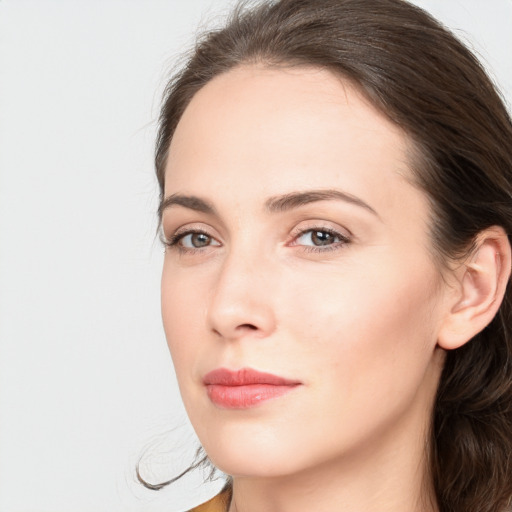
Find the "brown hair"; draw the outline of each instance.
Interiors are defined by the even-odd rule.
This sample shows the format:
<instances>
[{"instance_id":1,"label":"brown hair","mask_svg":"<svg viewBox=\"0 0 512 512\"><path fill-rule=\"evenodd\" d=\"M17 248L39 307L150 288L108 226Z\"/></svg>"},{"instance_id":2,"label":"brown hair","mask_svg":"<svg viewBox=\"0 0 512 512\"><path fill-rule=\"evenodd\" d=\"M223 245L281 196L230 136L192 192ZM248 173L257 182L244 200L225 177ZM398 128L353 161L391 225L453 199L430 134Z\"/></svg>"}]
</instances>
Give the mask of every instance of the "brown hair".
<instances>
[{"instance_id":1,"label":"brown hair","mask_svg":"<svg viewBox=\"0 0 512 512\"><path fill-rule=\"evenodd\" d=\"M412 170L416 181L432 202L432 244L440 259L458 257L468 250L479 231L494 225L502 226L510 237L512 230L512 123L500 96L473 54L447 30L425 12L403 0L283 0L261 2L252 8L237 7L225 28L207 33L197 44L184 69L168 84L161 112L155 160L157 175L163 199L165 166L171 139L182 114L196 92L214 77L242 64L259 63L269 66L307 65L325 68L354 82L378 109L407 133L414 142L416 156L413 160ZM428 446L432 481L441 512L501 512L512 503L512 293L509 285L499 312L490 325L462 348L448 352L437 395Z\"/></svg>"}]
</instances>

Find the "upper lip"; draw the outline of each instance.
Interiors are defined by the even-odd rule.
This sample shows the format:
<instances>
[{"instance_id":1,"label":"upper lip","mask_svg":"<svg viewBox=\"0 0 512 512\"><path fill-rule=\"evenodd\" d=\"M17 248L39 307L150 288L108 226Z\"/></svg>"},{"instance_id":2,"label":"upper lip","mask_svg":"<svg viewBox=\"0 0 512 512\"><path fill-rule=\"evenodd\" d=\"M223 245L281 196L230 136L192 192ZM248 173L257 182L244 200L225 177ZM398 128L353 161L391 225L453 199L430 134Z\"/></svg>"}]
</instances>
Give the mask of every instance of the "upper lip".
<instances>
[{"instance_id":1,"label":"upper lip","mask_svg":"<svg viewBox=\"0 0 512 512\"><path fill-rule=\"evenodd\" d=\"M291 380L268 373L262 372L249 368L244 368L237 370L231 370L224 368L218 368L206 374L203 379L204 386L205 385L239 386L261 384L281 386L290 386L300 384L300 382L295 380Z\"/></svg>"}]
</instances>

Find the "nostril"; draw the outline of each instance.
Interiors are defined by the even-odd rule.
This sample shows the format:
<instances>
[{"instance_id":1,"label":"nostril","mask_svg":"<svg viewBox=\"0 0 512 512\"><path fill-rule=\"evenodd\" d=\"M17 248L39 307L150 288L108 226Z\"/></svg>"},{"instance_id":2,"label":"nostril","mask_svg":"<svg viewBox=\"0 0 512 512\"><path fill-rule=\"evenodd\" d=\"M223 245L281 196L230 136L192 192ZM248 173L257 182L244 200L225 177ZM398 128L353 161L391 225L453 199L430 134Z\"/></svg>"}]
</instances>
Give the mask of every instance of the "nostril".
<instances>
[{"instance_id":1,"label":"nostril","mask_svg":"<svg viewBox=\"0 0 512 512\"><path fill-rule=\"evenodd\" d=\"M243 324L239 326L238 325L238 329L255 330L259 329L258 328L252 324Z\"/></svg>"},{"instance_id":2,"label":"nostril","mask_svg":"<svg viewBox=\"0 0 512 512\"><path fill-rule=\"evenodd\" d=\"M237 335L243 335L244 332L254 331L258 331L258 327L252 324L241 324L237 326L236 327L233 333L234 337L237 337ZM223 334L217 329L213 329L213 332L217 335L223 337Z\"/></svg>"}]
</instances>

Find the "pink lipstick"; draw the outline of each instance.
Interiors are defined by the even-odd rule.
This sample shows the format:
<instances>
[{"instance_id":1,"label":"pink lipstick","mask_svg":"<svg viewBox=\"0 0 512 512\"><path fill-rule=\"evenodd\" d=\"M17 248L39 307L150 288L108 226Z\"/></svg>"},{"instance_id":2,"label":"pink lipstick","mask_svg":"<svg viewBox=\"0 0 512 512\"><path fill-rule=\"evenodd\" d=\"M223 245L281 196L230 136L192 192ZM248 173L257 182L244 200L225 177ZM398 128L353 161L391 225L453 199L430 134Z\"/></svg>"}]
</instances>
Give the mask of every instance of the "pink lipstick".
<instances>
[{"instance_id":1,"label":"pink lipstick","mask_svg":"<svg viewBox=\"0 0 512 512\"><path fill-rule=\"evenodd\" d=\"M245 409L255 406L264 401L279 397L291 391L302 383L298 381L292 381L272 374L259 372L250 368L246 368L236 371L220 368L206 374L203 380L208 396L213 403L223 408L234 409Z\"/></svg>"}]
</instances>

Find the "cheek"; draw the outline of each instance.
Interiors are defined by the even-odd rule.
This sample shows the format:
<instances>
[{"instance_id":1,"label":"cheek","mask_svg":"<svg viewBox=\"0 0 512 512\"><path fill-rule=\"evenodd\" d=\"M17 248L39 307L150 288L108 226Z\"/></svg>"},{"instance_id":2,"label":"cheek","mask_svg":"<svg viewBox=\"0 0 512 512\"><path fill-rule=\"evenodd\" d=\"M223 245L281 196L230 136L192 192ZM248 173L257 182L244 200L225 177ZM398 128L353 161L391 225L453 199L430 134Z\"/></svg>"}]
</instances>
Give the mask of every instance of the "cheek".
<instances>
[{"instance_id":1,"label":"cheek","mask_svg":"<svg viewBox=\"0 0 512 512\"><path fill-rule=\"evenodd\" d=\"M297 340L295 363L296 368L308 360L306 371L311 371L310 379L315 385L321 387L325 396L338 396L344 399L336 401L345 409L359 408L365 402L370 409L402 399L408 401L420 385L436 346L436 311L438 274L430 263L402 266L399 260L392 258L388 261L380 257L378 266L362 265L364 272L358 272L353 266L352 271L331 272L323 279L318 274L281 299L281 304L289 304L290 308L282 315L289 319L283 323L290 331L288 338Z\"/></svg>"},{"instance_id":2,"label":"cheek","mask_svg":"<svg viewBox=\"0 0 512 512\"><path fill-rule=\"evenodd\" d=\"M204 337L200 335L201 327L204 331L203 323L200 319L204 308L200 302L204 290L200 288L195 278L191 281L191 273L177 271L175 267L164 262L161 287L161 303L163 324L167 341L169 347L180 386L182 381L186 379L198 349L198 345Z\"/></svg>"}]
</instances>

